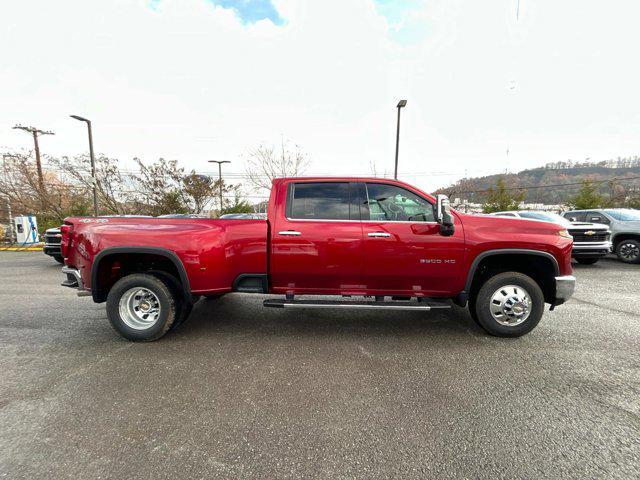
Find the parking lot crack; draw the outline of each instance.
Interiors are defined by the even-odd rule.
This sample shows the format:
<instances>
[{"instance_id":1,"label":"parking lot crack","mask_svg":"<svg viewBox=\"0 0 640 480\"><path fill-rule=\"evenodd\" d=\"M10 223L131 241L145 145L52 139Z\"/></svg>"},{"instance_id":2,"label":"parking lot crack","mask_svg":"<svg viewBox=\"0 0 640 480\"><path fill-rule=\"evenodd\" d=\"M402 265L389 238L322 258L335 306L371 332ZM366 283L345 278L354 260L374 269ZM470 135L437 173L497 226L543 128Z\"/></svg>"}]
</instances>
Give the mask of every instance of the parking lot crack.
<instances>
[{"instance_id":1,"label":"parking lot crack","mask_svg":"<svg viewBox=\"0 0 640 480\"><path fill-rule=\"evenodd\" d=\"M619 309L603 305L590 301L581 299L575 296L571 299L577 302L604 309L608 311L634 316L634 318L637 314L637 312L627 311L628 310Z\"/></svg>"}]
</instances>

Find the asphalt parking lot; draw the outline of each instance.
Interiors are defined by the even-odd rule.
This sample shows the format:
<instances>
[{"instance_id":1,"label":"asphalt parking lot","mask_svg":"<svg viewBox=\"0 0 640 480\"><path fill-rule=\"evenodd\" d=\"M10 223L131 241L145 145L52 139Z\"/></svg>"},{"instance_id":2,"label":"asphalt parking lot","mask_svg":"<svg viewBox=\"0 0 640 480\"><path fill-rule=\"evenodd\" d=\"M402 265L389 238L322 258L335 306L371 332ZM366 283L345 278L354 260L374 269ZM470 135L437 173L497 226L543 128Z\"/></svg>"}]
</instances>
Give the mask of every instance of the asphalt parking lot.
<instances>
[{"instance_id":1,"label":"asphalt parking lot","mask_svg":"<svg viewBox=\"0 0 640 480\"><path fill-rule=\"evenodd\" d=\"M104 307L59 286L62 278L57 263L38 253L0 253L0 476L8 478L418 478L640 478L640 268L605 259L594 266L576 266L577 293L570 303L546 314L538 328L520 340L486 337L461 308L447 313L264 310L261 306L263 297L231 295L215 301L200 301L186 324L157 343L133 344L118 337L107 322Z\"/></svg>"}]
</instances>

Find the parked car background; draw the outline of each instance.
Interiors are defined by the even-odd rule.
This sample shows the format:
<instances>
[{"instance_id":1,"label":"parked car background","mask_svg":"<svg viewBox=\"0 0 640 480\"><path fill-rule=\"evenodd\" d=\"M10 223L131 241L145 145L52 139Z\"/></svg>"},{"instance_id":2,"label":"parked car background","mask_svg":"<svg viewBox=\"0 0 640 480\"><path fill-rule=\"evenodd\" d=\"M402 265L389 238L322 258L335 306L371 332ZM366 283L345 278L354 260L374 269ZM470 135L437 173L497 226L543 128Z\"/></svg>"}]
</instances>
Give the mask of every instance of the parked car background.
<instances>
[{"instance_id":1,"label":"parked car background","mask_svg":"<svg viewBox=\"0 0 640 480\"><path fill-rule=\"evenodd\" d=\"M44 239L45 241L43 248L43 252L48 255L55 259L57 262L62 264L64 261L61 251L61 232L59 228L50 228L45 231Z\"/></svg>"},{"instance_id":2,"label":"parked car background","mask_svg":"<svg viewBox=\"0 0 640 480\"><path fill-rule=\"evenodd\" d=\"M612 242L613 250L621 261L628 263L640 263L640 210L628 209L592 209L590 210L574 210L563 213L564 217L571 221L584 222L595 222L607 225L610 229L612 233Z\"/></svg>"},{"instance_id":3,"label":"parked car background","mask_svg":"<svg viewBox=\"0 0 640 480\"><path fill-rule=\"evenodd\" d=\"M598 223L578 222L573 222L562 216L555 213L542 211L530 211L520 210L518 211L509 211L497 212L490 214L496 216L511 217L557 223L566 227L574 240L572 252L572 256L578 263L587 265L596 263L599 259L610 253L612 248L611 235L611 231L607 225Z\"/></svg>"}]
</instances>

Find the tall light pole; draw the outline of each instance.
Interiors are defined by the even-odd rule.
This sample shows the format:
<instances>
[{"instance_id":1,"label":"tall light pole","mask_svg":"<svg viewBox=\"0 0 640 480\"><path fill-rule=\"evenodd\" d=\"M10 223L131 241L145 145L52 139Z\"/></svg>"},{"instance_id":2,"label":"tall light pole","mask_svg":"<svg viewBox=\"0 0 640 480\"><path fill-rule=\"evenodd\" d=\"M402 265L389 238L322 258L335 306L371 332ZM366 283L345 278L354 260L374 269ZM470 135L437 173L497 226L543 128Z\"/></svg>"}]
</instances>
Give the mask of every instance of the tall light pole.
<instances>
[{"instance_id":1,"label":"tall light pole","mask_svg":"<svg viewBox=\"0 0 640 480\"><path fill-rule=\"evenodd\" d=\"M400 124L400 117L401 109L405 107L407 103L407 100L400 100L397 105L397 128L396 139L395 160L394 179L397 179L398 173L398 160L399 146Z\"/></svg>"},{"instance_id":2,"label":"tall light pole","mask_svg":"<svg viewBox=\"0 0 640 480\"><path fill-rule=\"evenodd\" d=\"M91 121L83 117L76 115L70 115L70 117L79 121L85 122L87 124L88 132L89 146L91 166L91 170L93 189L94 216L97 217L98 213L97 183L95 165L95 161L93 145Z\"/></svg>"},{"instance_id":3,"label":"tall light pole","mask_svg":"<svg viewBox=\"0 0 640 480\"><path fill-rule=\"evenodd\" d=\"M39 146L38 140L38 136L45 135L54 135L54 132L41 130L34 127L29 126L15 125L12 129L17 129L25 131L31 133L33 137L35 154L39 186L40 190L44 192L44 183L41 162Z\"/></svg>"},{"instance_id":4,"label":"tall light pole","mask_svg":"<svg viewBox=\"0 0 640 480\"><path fill-rule=\"evenodd\" d=\"M220 214L222 214L223 204L223 195L222 174L221 165L227 163L231 163L230 161L210 160L207 162L212 163L217 163L219 168L219 186L220 208Z\"/></svg>"},{"instance_id":5,"label":"tall light pole","mask_svg":"<svg viewBox=\"0 0 640 480\"><path fill-rule=\"evenodd\" d=\"M9 223L10 227L9 233L9 240L11 244L13 243L14 235L14 230L15 226L13 222L11 206L11 199L7 194L6 199L6 201L8 216ZM7 158L17 157L16 156L9 154L3 154L3 160Z\"/></svg>"}]
</instances>

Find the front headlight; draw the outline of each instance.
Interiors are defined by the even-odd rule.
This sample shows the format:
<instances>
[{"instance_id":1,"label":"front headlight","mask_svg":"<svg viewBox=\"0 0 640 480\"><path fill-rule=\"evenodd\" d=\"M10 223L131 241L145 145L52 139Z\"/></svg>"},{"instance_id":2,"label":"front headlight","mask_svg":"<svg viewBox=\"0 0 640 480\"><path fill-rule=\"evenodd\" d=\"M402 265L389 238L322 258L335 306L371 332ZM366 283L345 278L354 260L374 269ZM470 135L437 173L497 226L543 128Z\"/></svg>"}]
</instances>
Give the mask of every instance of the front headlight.
<instances>
[{"instance_id":1,"label":"front headlight","mask_svg":"<svg viewBox=\"0 0 640 480\"><path fill-rule=\"evenodd\" d=\"M558 233L561 237L572 239L573 237L569 234L568 230L564 229L563 230L559 230Z\"/></svg>"}]
</instances>

